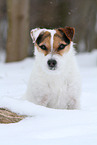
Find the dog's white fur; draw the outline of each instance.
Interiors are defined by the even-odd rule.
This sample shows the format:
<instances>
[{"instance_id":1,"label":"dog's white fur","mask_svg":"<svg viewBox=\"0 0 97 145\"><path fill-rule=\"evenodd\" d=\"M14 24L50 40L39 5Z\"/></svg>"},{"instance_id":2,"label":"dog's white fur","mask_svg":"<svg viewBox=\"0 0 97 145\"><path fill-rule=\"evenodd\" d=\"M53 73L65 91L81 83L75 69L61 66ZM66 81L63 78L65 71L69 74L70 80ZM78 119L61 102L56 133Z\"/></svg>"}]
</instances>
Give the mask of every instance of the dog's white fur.
<instances>
[{"instance_id":1,"label":"dog's white fur","mask_svg":"<svg viewBox=\"0 0 97 145\"><path fill-rule=\"evenodd\" d=\"M70 109L78 109L80 106L80 95L81 87L79 70L78 69L75 58L75 52L73 46L73 42L71 42L70 45L70 49L68 53L64 53L64 55L62 56L57 55L59 54L49 54L45 56L44 55L44 54L38 51L36 47L35 49L35 53L36 57L35 58L34 65L31 76L29 82L26 94L25 95L25 99L26 99L36 104L46 106L51 108ZM51 34L51 46L53 47L52 42L53 44L53 37L55 33L55 30L41 29L34 29L30 32L34 34L31 34L31 36L34 41L36 41L37 38L42 31L49 31ZM58 66L56 70L49 70L47 66L47 61L51 58L57 60L58 64ZM53 49L52 47L51 50Z\"/></svg>"}]
</instances>

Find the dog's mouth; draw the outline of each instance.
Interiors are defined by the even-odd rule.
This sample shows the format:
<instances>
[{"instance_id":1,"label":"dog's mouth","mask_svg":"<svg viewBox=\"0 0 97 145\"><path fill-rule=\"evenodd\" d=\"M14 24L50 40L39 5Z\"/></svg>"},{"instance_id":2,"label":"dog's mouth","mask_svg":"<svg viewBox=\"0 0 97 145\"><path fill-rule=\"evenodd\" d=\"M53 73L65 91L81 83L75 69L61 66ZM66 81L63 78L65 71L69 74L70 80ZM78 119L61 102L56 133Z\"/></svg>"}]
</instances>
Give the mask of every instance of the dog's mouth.
<instances>
[{"instance_id":1,"label":"dog's mouth","mask_svg":"<svg viewBox=\"0 0 97 145\"><path fill-rule=\"evenodd\" d=\"M56 70L56 67L50 68L49 66L49 70Z\"/></svg>"},{"instance_id":2,"label":"dog's mouth","mask_svg":"<svg viewBox=\"0 0 97 145\"><path fill-rule=\"evenodd\" d=\"M51 70L56 70L57 66L57 61L54 59L49 59L47 62L48 68Z\"/></svg>"}]
</instances>

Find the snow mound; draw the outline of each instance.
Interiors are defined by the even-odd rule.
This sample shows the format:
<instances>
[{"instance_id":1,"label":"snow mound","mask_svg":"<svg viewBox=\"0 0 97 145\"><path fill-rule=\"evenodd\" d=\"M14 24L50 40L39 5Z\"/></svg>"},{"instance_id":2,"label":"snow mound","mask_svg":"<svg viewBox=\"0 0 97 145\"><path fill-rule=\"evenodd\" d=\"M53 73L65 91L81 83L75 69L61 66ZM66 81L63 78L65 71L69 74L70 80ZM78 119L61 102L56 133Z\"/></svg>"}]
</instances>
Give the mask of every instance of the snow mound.
<instances>
[{"instance_id":1,"label":"snow mound","mask_svg":"<svg viewBox=\"0 0 97 145\"><path fill-rule=\"evenodd\" d=\"M21 100L21 98L25 92L30 74L33 68L33 65L34 59L30 58L28 58L20 62L10 63L6 63L8 64L1 62L0 65L0 107L2 107L7 108L16 113L18 113L22 115L27 115L28 117L21 121L17 123L13 124L0 124L0 144L3 145L39 145L65 145L63 144L70 145L96 145L97 143L97 51L94 51L91 53L77 55L77 59L80 67L80 69L82 80L82 86L81 105L81 109L79 110L67 110L55 109L47 108L42 106L36 105L30 102L23 100Z\"/></svg>"},{"instance_id":2,"label":"snow mound","mask_svg":"<svg viewBox=\"0 0 97 145\"><path fill-rule=\"evenodd\" d=\"M95 67L96 66L97 68L97 50L95 50L91 53L87 52L89 53L84 53L77 55L77 58L80 66L83 67Z\"/></svg>"}]
</instances>

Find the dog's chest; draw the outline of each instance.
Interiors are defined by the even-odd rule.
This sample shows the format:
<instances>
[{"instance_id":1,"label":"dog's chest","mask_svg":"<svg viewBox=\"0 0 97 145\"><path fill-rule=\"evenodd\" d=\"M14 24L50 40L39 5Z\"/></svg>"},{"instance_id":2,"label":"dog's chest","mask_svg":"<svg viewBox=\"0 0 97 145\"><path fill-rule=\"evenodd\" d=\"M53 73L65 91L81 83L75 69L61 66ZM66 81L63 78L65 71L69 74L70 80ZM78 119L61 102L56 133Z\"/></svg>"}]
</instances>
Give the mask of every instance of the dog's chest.
<instances>
[{"instance_id":1,"label":"dog's chest","mask_svg":"<svg viewBox=\"0 0 97 145\"><path fill-rule=\"evenodd\" d=\"M61 98L66 96L68 89L68 85L67 80L58 78L55 79L51 78L49 79L48 79L43 82L42 82L45 86L45 91L42 90L42 92L46 94L47 96L53 100L55 100L59 98L60 97Z\"/></svg>"},{"instance_id":2,"label":"dog's chest","mask_svg":"<svg viewBox=\"0 0 97 145\"><path fill-rule=\"evenodd\" d=\"M54 93L59 96L60 95L65 92L67 91L67 80L63 79L61 79L55 78L57 79L52 79L47 81L47 87L50 93L54 94ZM46 83L46 82L45 81L45 83Z\"/></svg>"},{"instance_id":3,"label":"dog's chest","mask_svg":"<svg viewBox=\"0 0 97 145\"><path fill-rule=\"evenodd\" d=\"M59 79L55 80L57 79L53 80L52 79L50 80L46 83L47 87L47 92L45 92L45 95L47 93L47 98L49 101L47 105L48 107L51 106L52 106L52 109L54 105L57 109L59 107L57 106L62 106L63 109L66 102L63 101L66 100L67 100L68 96L68 89L69 91L68 86L67 80L62 79L58 80Z\"/></svg>"}]
</instances>

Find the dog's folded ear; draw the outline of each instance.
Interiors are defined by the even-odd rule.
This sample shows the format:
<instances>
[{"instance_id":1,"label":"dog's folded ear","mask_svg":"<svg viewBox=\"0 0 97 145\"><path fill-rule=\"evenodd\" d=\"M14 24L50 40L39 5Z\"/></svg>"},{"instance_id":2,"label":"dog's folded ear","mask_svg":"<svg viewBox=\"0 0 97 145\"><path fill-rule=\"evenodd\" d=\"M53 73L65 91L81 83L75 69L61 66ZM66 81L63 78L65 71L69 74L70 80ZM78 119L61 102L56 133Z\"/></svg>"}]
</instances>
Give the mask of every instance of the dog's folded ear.
<instances>
[{"instance_id":1,"label":"dog's folded ear","mask_svg":"<svg viewBox=\"0 0 97 145\"><path fill-rule=\"evenodd\" d=\"M33 41L34 44L39 34L39 32L40 28L34 28L36 29L32 29L30 33L31 37Z\"/></svg>"},{"instance_id":2,"label":"dog's folded ear","mask_svg":"<svg viewBox=\"0 0 97 145\"><path fill-rule=\"evenodd\" d=\"M65 34L70 41L72 41L75 33L75 28L66 26L65 28L60 28L58 29L64 32L62 33L66 33Z\"/></svg>"}]
</instances>

